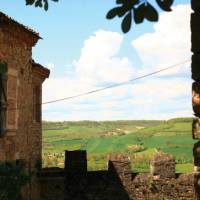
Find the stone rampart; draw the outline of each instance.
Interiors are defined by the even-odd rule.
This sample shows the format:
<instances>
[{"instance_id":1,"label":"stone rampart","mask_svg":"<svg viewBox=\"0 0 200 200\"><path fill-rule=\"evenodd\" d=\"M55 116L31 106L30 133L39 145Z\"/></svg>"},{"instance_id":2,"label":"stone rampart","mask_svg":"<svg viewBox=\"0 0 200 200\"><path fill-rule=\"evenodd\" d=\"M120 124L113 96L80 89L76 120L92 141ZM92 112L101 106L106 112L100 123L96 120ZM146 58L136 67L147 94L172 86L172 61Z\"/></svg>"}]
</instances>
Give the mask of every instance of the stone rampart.
<instances>
[{"instance_id":1,"label":"stone rampart","mask_svg":"<svg viewBox=\"0 0 200 200\"><path fill-rule=\"evenodd\" d=\"M132 173L129 157L125 155L111 155L108 160L108 170L102 171L84 171L87 165L86 158L86 151L75 151L71 152L67 151L66 156L65 169L52 168L50 169L43 169L40 174L41 194L41 199L44 200L108 200L182 200L199 200L198 194L199 188L197 180L199 180L200 175L197 173L179 174L175 173L175 162L172 156L164 154L159 154L152 158L150 165L150 173ZM80 169L80 163L82 163L82 169ZM79 172L75 169L81 170ZM73 169L70 172L69 169Z\"/></svg>"}]
</instances>

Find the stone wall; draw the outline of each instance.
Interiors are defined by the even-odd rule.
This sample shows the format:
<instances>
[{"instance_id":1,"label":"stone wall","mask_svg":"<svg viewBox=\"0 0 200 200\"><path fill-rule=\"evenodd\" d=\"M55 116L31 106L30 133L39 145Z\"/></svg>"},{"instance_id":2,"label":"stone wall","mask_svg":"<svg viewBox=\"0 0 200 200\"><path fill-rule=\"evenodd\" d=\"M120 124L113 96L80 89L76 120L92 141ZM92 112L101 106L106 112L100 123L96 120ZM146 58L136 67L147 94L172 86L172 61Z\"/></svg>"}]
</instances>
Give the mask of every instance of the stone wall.
<instances>
[{"instance_id":1,"label":"stone wall","mask_svg":"<svg viewBox=\"0 0 200 200\"><path fill-rule=\"evenodd\" d=\"M0 162L22 160L26 161L27 167L27 171L30 172L39 166L41 166L42 143L41 120L36 122L33 115L34 103L33 98L35 85L39 85L40 89L45 78L36 72L35 73L32 58L32 48L38 40L39 36L23 26L23 25L17 23L0 12L0 62L7 63L8 68L7 77L7 101L8 105L7 110L6 134L0 138ZM38 185L34 179L33 184L29 184L23 192L24 200L30 199L33 193L35 197L32 197L32 200L38 200L38 195L36 195L38 189L34 192ZM41 99L41 90L39 94ZM39 113L40 117L41 113ZM32 194L30 192L33 191Z\"/></svg>"},{"instance_id":2,"label":"stone wall","mask_svg":"<svg viewBox=\"0 0 200 200\"><path fill-rule=\"evenodd\" d=\"M19 26L4 22L6 23L1 22L0 31L0 60L7 63L8 67L8 71L7 76L8 76L7 85L7 99L8 103L7 114L7 131L6 135L0 138L0 147L1 151L0 161L8 161L20 159L28 161L32 157L30 157L32 142L31 138L32 134L31 130L33 127L40 130L41 123L39 124L33 124L32 116L33 100L33 85L32 62L32 46L36 42L38 38L34 38L20 27ZM39 130L38 135L42 133Z\"/></svg>"},{"instance_id":3,"label":"stone wall","mask_svg":"<svg viewBox=\"0 0 200 200\"><path fill-rule=\"evenodd\" d=\"M130 161L128 157L124 155L111 155L108 161L108 170L104 171L99 171L85 172L86 163L85 162L85 152L76 151L74 152L67 152L65 156L68 156L65 169L43 169L39 176L40 176L41 196L41 200L196 200L200 199L197 193L199 189L197 184L195 182L199 177L199 173L177 174L175 172L175 163L172 156L164 154L158 154L150 161L150 173L132 173L131 168ZM80 166L76 165L82 161L82 170L78 171L75 169L80 169Z\"/></svg>"}]
</instances>

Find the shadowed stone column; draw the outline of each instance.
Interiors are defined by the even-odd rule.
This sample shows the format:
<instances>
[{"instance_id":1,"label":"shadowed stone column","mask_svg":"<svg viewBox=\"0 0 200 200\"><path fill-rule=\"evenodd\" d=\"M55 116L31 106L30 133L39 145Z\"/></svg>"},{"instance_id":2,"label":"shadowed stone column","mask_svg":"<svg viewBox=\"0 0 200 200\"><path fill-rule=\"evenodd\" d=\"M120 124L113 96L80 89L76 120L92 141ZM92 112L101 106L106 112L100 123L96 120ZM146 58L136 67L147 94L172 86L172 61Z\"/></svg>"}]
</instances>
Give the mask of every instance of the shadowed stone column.
<instances>
[{"instance_id":1,"label":"shadowed stone column","mask_svg":"<svg viewBox=\"0 0 200 200\"><path fill-rule=\"evenodd\" d=\"M65 185L66 189L65 200L86 200L88 199L86 195L87 187L88 187L87 182L87 155L86 151L78 150L76 151L66 151L65 154Z\"/></svg>"},{"instance_id":2,"label":"shadowed stone column","mask_svg":"<svg viewBox=\"0 0 200 200\"><path fill-rule=\"evenodd\" d=\"M117 174L119 178L123 181L130 181L131 179L131 163L129 157L125 155L110 155L109 157L108 168L109 172Z\"/></svg>"},{"instance_id":3,"label":"shadowed stone column","mask_svg":"<svg viewBox=\"0 0 200 200\"><path fill-rule=\"evenodd\" d=\"M196 192L197 198L198 199L200 199L200 169L200 117L200 1L198 0L191 0L191 6L194 12L191 15L191 35L192 47L191 49L193 53L192 58L192 66L191 64L192 70L191 68L192 74L192 78L195 82L192 85L192 103L194 114L197 118L193 120L192 131L193 139L199 140L198 141L198 142L194 144L193 150L194 170L195 174L194 175L194 184Z\"/></svg>"},{"instance_id":4,"label":"shadowed stone column","mask_svg":"<svg viewBox=\"0 0 200 200\"><path fill-rule=\"evenodd\" d=\"M194 171L196 172L200 172L200 141L198 141L198 142L194 144L193 150L194 162Z\"/></svg>"},{"instance_id":5,"label":"shadowed stone column","mask_svg":"<svg viewBox=\"0 0 200 200\"><path fill-rule=\"evenodd\" d=\"M128 200L130 199L129 195L131 192L132 179L131 168L131 164L130 159L127 155L121 154L115 155L117 154L114 155L109 155L108 164L108 169L110 176L109 180L110 178L111 183L110 183L115 191L113 191L113 195L113 199L124 200ZM115 195L117 196L114 197L114 194Z\"/></svg>"},{"instance_id":6,"label":"shadowed stone column","mask_svg":"<svg viewBox=\"0 0 200 200\"><path fill-rule=\"evenodd\" d=\"M194 114L197 118L193 120L192 130L193 138L193 139L200 140L200 126L199 128L200 122L200 1L198 0L192 0L191 3L192 8L194 11L191 15L191 32L192 50L193 54L192 59L192 78L195 82L192 85L192 103ZM200 164L199 157L200 151L198 151L199 147L199 142L197 142L194 146L193 150L194 162L194 171L196 172L200 172Z\"/></svg>"}]
</instances>

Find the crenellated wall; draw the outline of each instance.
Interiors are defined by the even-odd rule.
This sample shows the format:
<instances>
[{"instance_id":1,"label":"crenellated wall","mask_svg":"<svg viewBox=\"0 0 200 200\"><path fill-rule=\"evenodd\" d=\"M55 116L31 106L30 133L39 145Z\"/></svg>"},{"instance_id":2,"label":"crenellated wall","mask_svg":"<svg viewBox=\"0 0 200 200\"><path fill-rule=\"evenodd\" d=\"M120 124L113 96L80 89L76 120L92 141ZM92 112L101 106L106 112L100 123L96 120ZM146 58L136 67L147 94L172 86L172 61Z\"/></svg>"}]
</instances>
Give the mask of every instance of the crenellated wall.
<instances>
[{"instance_id":1,"label":"crenellated wall","mask_svg":"<svg viewBox=\"0 0 200 200\"><path fill-rule=\"evenodd\" d=\"M43 169L40 174L40 178L41 200L195 200L199 199L196 186L195 180L200 178L198 173L178 174L175 173L175 163L174 159L171 155L159 154L153 157L150 163L150 173L133 173L131 170L131 164L129 158L125 155L110 155L108 162L108 170L104 171L86 171L87 167L86 151L66 151L66 158L65 169L53 168L47 169Z\"/></svg>"}]
</instances>

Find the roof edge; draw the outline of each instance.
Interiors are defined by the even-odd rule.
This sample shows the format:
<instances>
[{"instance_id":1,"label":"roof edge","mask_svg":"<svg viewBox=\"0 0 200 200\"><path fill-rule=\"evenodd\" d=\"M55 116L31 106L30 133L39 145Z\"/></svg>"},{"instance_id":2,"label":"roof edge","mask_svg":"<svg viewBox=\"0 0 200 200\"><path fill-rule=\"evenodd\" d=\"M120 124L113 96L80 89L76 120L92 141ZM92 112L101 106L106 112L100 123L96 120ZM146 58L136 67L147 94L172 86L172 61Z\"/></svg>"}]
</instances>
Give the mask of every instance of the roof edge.
<instances>
[{"instance_id":1,"label":"roof edge","mask_svg":"<svg viewBox=\"0 0 200 200\"><path fill-rule=\"evenodd\" d=\"M20 23L7 15L4 13L0 11L0 22L3 21L10 22L21 27L22 28L27 32L35 36L39 39L42 39L39 34L39 33L30 28L26 26L21 23Z\"/></svg>"},{"instance_id":2,"label":"roof edge","mask_svg":"<svg viewBox=\"0 0 200 200\"><path fill-rule=\"evenodd\" d=\"M39 75L43 78L45 78L43 79L49 78L50 72L50 70L49 69L42 66L41 64L33 62L32 65L33 72L37 73Z\"/></svg>"}]
</instances>

